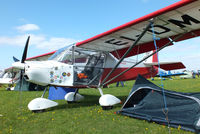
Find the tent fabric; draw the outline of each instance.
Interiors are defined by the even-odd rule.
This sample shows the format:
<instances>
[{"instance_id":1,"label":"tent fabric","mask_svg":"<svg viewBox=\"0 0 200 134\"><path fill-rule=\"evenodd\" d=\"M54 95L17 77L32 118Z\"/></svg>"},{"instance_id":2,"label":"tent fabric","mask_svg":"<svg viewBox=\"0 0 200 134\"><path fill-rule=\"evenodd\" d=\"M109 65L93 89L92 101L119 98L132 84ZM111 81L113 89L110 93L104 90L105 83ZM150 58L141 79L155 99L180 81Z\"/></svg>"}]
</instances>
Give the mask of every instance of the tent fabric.
<instances>
[{"instance_id":1,"label":"tent fabric","mask_svg":"<svg viewBox=\"0 0 200 134\"><path fill-rule=\"evenodd\" d=\"M75 88L71 88L57 87L56 88L51 86L49 89L49 94L48 99L53 100L63 100L66 94L70 92L75 92Z\"/></svg>"},{"instance_id":2,"label":"tent fabric","mask_svg":"<svg viewBox=\"0 0 200 134\"><path fill-rule=\"evenodd\" d=\"M150 122L155 122L161 124L168 125L168 121L169 121L169 126L178 128L179 126L182 129L190 131L199 133L200 127L200 93L185 93L166 90L159 87L139 75L130 93L120 111L117 112L117 113L131 117L135 118L140 119L146 120ZM165 105L163 97L163 91L161 90L164 90L166 100L167 108L165 111ZM166 112L168 116L168 120L167 121L166 118Z\"/></svg>"}]
</instances>

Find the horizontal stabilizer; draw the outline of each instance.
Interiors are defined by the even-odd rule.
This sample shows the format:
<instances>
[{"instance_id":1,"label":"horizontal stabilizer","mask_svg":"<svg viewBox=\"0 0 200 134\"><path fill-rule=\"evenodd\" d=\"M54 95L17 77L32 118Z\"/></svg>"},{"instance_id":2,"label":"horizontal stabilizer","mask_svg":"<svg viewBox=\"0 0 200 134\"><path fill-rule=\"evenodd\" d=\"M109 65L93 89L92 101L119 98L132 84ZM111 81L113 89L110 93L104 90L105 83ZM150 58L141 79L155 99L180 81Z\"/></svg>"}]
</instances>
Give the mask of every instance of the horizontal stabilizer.
<instances>
[{"instance_id":1,"label":"horizontal stabilizer","mask_svg":"<svg viewBox=\"0 0 200 134\"><path fill-rule=\"evenodd\" d=\"M14 63L15 62L21 61L20 60L13 56Z\"/></svg>"},{"instance_id":2,"label":"horizontal stabilizer","mask_svg":"<svg viewBox=\"0 0 200 134\"><path fill-rule=\"evenodd\" d=\"M158 65L158 62L155 62L151 63L145 63L145 65L153 66L157 66L158 67L160 63L160 68L166 70L167 71L172 70L181 69L185 68L185 65L181 62L160 62Z\"/></svg>"}]
</instances>

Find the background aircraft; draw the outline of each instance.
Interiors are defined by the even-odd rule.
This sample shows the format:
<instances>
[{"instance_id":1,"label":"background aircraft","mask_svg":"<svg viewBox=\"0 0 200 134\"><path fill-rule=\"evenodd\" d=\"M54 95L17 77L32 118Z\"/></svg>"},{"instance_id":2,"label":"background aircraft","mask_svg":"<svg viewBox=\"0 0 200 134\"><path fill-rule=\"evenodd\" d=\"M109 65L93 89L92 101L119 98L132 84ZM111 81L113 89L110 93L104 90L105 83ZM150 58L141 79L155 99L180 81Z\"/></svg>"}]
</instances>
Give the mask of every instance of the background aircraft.
<instances>
[{"instance_id":1,"label":"background aircraft","mask_svg":"<svg viewBox=\"0 0 200 134\"><path fill-rule=\"evenodd\" d=\"M184 70L183 72L184 74L179 77L182 79L190 79L195 78L193 72L192 71Z\"/></svg>"},{"instance_id":2,"label":"background aircraft","mask_svg":"<svg viewBox=\"0 0 200 134\"><path fill-rule=\"evenodd\" d=\"M8 85L9 87L7 88L11 87L11 86L13 83L13 77L14 77L12 73L10 72L8 72L2 71L0 78L0 85ZM9 90L9 89L8 88L8 90Z\"/></svg>"},{"instance_id":3,"label":"background aircraft","mask_svg":"<svg viewBox=\"0 0 200 134\"><path fill-rule=\"evenodd\" d=\"M158 74L157 73L156 77L160 77L164 79L165 81L165 78L169 78L172 79L172 76L178 76L185 75L185 73L181 72L176 72L172 73L171 70L167 72L163 70L160 70Z\"/></svg>"},{"instance_id":4,"label":"background aircraft","mask_svg":"<svg viewBox=\"0 0 200 134\"><path fill-rule=\"evenodd\" d=\"M101 106L111 106L119 102L119 99L111 95L104 95L100 87L106 84L112 83L121 80L128 80L135 79L134 75L133 76L129 75L134 73L130 71L138 72L134 74L139 74L150 78L150 71L152 76L157 74L157 67L167 70L168 69L184 67L182 63L165 63L163 64L159 62L142 63L147 59L164 48L178 41L189 39L200 35L200 17L198 16L200 5L199 1L182 0L181 1L162 9L135 20L83 41L74 44L70 47L64 48L58 51L51 57L49 61L25 62L28 46L28 42L27 40L21 62L17 62L13 65L14 67L22 70L26 80L37 84L47 86L47 85L71 87L76 87L80 88L85 87L91 87L98 88L101 95L99 102ZM156 49L156 52L152 53L136 63L129 68L121 69L124 58L151 51ZM29 102L29 110L39 110L44 109L43 105L49 104L53 102L43 98L38 98ZM66 100L71 97L76 98L77 93L66 96Z\"/></svg>"}]
</instances>

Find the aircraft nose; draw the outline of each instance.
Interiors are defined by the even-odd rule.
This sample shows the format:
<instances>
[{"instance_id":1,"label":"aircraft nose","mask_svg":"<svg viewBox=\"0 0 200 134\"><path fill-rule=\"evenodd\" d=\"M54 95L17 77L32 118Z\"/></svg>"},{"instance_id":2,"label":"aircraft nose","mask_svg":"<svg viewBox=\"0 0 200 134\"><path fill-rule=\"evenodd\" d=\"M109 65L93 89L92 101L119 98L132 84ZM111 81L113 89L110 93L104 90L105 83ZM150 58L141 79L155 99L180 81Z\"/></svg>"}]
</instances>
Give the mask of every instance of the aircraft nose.
<instances>
[{"instance_id":1,"label":"aircraft nose","mask_svg":"<svg viewBox=\"0 0 200 134\"><path fill-rule=\"evenodd\" d=\"M24 69L25 68L25 64L20 62L16 62L12 64L13 67L17 69Z\"/></svg>"},{"instance_id":2,"label":"aircraft nose","mask_svg":"<svg viewBox=\"0 0 200 134\"><path fill-rule=\"evenodd\" d=\"M47 72L49 71L44 68L40 67L36 67L26 66L25 68L25 72L24 77L27 81L40 85L44 86L48 85L49 78L47 74L50 74Z\"/></svg>"}]
</instances>

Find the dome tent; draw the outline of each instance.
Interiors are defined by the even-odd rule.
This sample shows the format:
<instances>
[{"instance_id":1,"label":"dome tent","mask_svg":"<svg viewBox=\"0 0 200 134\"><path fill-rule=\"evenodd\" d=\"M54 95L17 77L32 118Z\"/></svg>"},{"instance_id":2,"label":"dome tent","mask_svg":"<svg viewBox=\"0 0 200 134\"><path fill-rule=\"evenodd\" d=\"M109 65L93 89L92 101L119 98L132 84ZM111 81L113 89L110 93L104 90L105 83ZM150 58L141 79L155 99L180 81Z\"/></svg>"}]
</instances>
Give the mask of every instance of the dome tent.
<instances>
[{"instance_id":1,"label":"dome tent","mask_svg":"<svg viewBox=\"0 0 200 134\"><path fill-rule=\"evenodd\" d=\"M185 93L177 92L166 90L159 87L142 77L142 76L138 75L137 79L130 93L120 111L116 113L135 118L140 119L146 120L150 122L156 122L156 123L168 125L168 121L169 122L169 126L178 128L180 125L182 129L198 133L200 129L200 93ZM163 99L163 93L163 89L165 93L166 102L167 106L167 114L168 120L166 120L166 113L164 112L165 106Z\"/></svg>"}]
</instances>

